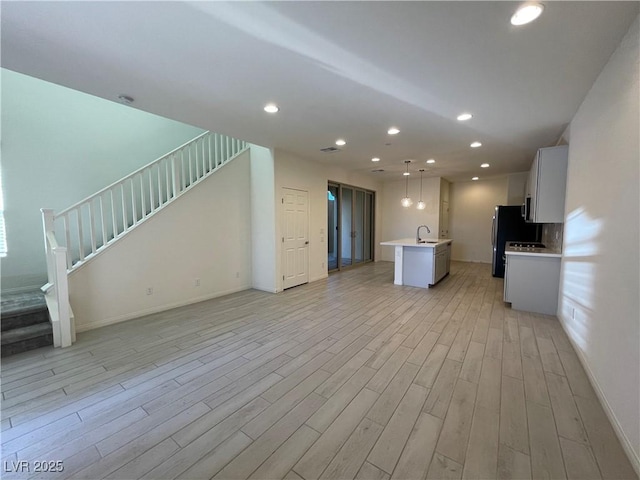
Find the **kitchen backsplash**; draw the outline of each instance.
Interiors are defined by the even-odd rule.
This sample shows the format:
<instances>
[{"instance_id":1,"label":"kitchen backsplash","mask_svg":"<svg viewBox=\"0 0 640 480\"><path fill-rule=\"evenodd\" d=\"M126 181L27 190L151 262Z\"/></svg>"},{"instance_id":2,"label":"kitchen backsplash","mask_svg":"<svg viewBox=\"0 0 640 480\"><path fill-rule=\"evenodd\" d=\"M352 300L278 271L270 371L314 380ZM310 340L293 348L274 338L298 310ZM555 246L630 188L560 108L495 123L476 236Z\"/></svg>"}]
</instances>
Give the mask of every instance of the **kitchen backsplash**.
<instances>
[{"instance_id":1,"label":"kitchen backsplash","mask_svg":"<svg viewBox=\"0 0 640 480\"><path fill-rule=\"evenodd\" d=\"M542 231L542 243L544 243L546 247L555 250L562 251L563 239L563 223L550 223L546 224L543 224Z\"/></svg>"}]
</instances>

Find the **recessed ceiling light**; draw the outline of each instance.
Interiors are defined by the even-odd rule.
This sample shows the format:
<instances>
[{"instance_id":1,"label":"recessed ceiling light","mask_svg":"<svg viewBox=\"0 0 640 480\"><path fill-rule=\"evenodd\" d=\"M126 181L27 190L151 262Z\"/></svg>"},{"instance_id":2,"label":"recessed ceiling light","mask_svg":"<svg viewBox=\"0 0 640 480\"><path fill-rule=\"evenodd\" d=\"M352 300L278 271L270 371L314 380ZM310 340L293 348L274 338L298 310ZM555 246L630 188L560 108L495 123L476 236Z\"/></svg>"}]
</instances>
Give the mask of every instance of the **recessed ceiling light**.
<instances>
[{"instance_id":1,"label":"recessed ceiling light","mask_svg":"<svg viewBox=\"0 0 640 480\"><path fill-rule=\"evenodd\" d=\"M478 141L476 141L470 144L471 149L472 148L477 148L483 145L482 144L482 143Z\"/></svg>"},{"instance_id":2,"label":"recessed ceiling light","mask_svg":"<svg viewBox=\"0 0 640 480\"><path fill-rule=\"evenodd\" d=\"M399 133L400 131L399 129L395 127L391 127L388 131L388 134L391 135L395 135Z\"/></svg>"},{"instance_id":3,"label":"recessed ceiling light","mask_svg":"<svg viewBox=\"0 0 640 480\"><path fill-rule=\"evenodd\" d=\"M346 141L343 139L340 139L336 140L335 144L339 146L343 146L346 145Z\"/></svg>"},{"instance_id":4,"label":"recessed ceiling light","mask_svg":"<svg viewBox=\"0 0 640 480\"><path fill-rule=\"evenodd\" d=\"M474 116L472 114L468 113L463 113L457 116L457 118L458 121L465 121L470 119Z\"/></svg>"},{"instance_id":5,"label":"recessed ceiling light","mask_svg":"<svg viewBox=\"0 0 640 480\"><path fill-rule=\"evenodd\" d=\"M538 18L541 14L544 8L542 4L536 3L528 3L521 6L511 18L511 24L515 26L523 25L531 22Z\"/></svg>"},{"instance_id":6,"label":"recessed ceiling light","mask_svg":"<svg viewBox=\"0 0 640 480\"><path fill-rule=\"evenodd\" d=\"M488 163L483 163L482 165L481 163L481 168L487 168L491 165Z\"/></svg>"},{"instance_id":7,"label":"recessed ceiling light","mask_svg":"<svg viewBox=\"0 0 640 480\"><path fill-rule=\"evenodd\" d=\"M429 159L425 162L428 164L434 164L435 162L435 160L433 159Z\"/></svg>"},{"instance_id":8,"label":"recessed ceiling light","mask_svg":"<svg viewBox=\"0 0 640 480\"><path fill-rule=\"evenodd\" d=\"M273 104L268 104L264 106L264 111L268 113L276 113L279 111L279 107L277 105Z\"/></svg>"},{"instance_id":9,"label":"recessed ceiling light","mask_svg":"<svg viewBox=\"0 0 640 480\"><path fill-rule=\"evenodd\" d=\"M479 180L479 177L475 176L477 177L472 177L472 180L475 181Z\"/></svg>"},{"instance_id":10,"label":"recessed ceiling light","mask_svg":"<svg viewBox=\"0 0 640 480\"><path fill-rule=\"evenodd\" d=\"M380 160L380 158L376 157L375 157L370 160L373 162L379 162Z\"/></svg>"}]
</instances>

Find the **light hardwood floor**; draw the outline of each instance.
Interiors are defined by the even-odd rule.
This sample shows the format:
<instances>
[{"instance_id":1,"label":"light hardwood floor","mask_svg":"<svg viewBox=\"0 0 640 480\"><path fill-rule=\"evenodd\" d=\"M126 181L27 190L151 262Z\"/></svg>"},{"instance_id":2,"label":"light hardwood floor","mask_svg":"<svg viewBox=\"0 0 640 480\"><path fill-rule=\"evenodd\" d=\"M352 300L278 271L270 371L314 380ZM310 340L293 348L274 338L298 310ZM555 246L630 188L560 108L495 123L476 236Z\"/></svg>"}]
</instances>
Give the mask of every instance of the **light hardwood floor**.
<instances>
[{"instance_id":1,"label":"light hardwood floor","mask_svg":"<svg viewBox=\"0 0 640 480\"><path fill-rule=\"evenodd\" d=\"M77 335L78 343L67 349L46 348L2 360L2 442L3 478L222 479L455 479L513 478L628 479L635 475L557 319L511 310L502 301L503 280L491 278L489 265L453 262L451 275L430 290L393 286L393 264L380 262L355 269L277 295L248 291ZM63 461L63 472L35 474L35 461ZM6 472L18 464L32 472Z\"/></svg>"}]
</instances>

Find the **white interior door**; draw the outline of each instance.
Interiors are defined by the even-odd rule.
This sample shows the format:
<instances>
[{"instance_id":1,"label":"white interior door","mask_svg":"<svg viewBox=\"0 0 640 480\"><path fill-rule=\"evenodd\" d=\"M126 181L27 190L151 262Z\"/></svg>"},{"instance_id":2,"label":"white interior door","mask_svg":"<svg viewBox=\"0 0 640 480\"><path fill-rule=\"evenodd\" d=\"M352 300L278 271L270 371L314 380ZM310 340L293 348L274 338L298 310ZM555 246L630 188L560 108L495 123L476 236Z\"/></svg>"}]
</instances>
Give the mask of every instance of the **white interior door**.
<instances>
[{"instance_id":1,"label":"white interior door","mask_svg":"<svg viewBox=\"0 0 640 480\"><path fill-rule=\"evenodd\" d=\"M303 284L308 282L309 254L309 232L308 191L283 188L283 235L282 239L283 247L283 289Z\"/></svg>"}]
</instances>

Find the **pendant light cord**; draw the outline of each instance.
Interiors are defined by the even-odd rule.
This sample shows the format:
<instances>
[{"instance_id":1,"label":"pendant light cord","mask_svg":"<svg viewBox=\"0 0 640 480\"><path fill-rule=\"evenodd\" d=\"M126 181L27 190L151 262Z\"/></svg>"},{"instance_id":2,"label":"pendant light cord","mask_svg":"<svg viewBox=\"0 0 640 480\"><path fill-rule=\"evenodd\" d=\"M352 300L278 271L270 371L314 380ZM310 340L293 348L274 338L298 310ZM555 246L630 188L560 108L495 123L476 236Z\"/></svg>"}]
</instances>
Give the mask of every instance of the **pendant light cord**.
<instances>
[{"instance_id":1,"label":"pendant light cord","mask_svg":"<svg viewBox=\"0 0 640 480\"><path fill-rule=\"evenodd\" d=\"M405 162L406 166L406 171L407 173L405 183L405 197L408 198L408 176L409 178L408 171L409 163L407 162Z\"/></svg>"}]
</instances>

